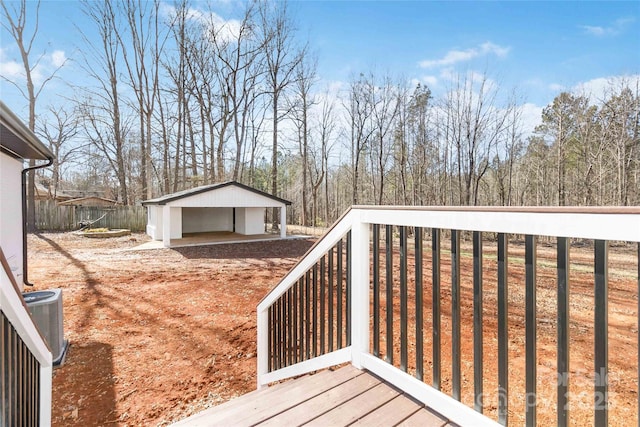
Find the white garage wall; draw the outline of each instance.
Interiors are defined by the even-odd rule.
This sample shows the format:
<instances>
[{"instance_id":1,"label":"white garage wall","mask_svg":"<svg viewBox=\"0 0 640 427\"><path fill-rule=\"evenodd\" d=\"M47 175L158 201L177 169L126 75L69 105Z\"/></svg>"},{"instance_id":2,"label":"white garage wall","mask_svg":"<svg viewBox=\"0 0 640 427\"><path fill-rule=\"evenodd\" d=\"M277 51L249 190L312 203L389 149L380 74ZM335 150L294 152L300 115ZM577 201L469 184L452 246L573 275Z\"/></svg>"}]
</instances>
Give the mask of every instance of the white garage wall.
<instances>
[{"instance_id":1,"label":"white garage wall","mask_svg":"<svg viewBox=\"0 0 640 427\"><path fill-rule=\"evenodd\" d=\"M163 207L155 205L148 205L147 208L147 212L148 220L146 229L146 233L154 240L163 240L163 228L162 224L163 218Z\"/></svg>"},{"instance_id":2,"label":"white garage wall","mask_svg":"<svg viewBox=\"0 0 640 427\"><path fill-rule=\"evenodd\" d=\"M15 159L5 154L0 152L0 245L9 264L11 270L22 292L24 287L23 278L23 256L22 215L22 193L21 174L23 167L22 160Z\"/></svg>"},{"instance_id":3,"label":"white garage wall","mask_svg":"<svg viewBox=\"0 0 640 427\"><path fill-rule=\"evenodd\" d=\"M182 233L204 232L219 231L233 231L233 208L192 208L184 207L182 210Z\"/></svg>"},{"instance_id":4,"label":"white garage wall","mask_svg":"<svg viewBox=\"0 0 640 427\"><path fill-rule=\"evenodd\" d=\"M240 234L249 235L264 234L264 216L265 208L236 208L236 232Z\"/></svg>"},{"instance_id":5,"label":"white garage wall","mask_svg":"<svg viewBox=\"0 0 640 427\"><path fill-rule=\"evenodd\" d=\"M279 207L284 206L284 204L265 196L246 190L231 185L207 192L193 195L166 203L171 206L192 207L211 206L222 207L254 207L258 206L273 207Z\"/></svg>"}]
</instances>

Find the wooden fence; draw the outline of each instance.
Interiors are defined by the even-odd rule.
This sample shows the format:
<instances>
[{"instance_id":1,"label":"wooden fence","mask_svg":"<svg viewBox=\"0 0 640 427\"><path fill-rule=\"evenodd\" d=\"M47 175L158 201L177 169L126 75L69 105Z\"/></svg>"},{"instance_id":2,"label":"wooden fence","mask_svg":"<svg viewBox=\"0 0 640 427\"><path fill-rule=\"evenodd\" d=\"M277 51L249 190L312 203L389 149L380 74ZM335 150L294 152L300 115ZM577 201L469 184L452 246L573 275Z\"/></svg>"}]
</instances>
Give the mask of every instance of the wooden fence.
<instances>
[{"instance_id":1,"label":"wooden fence","mask_svg":"<svg viewBox=\"0 0 640 427\"><path fill-rule=\"evenodd\" d=\"M58 206L52 201L38 201L36 204L36 220L38 229L44 231L64 231L79 230L81 221L93 221L104 216L103 218L92 225L93 228L128 229L134 232L144 232L146 228L147 217L146 210L143 206L123 206L101 207L69 206Z\"/></svg>"}]
</instances>

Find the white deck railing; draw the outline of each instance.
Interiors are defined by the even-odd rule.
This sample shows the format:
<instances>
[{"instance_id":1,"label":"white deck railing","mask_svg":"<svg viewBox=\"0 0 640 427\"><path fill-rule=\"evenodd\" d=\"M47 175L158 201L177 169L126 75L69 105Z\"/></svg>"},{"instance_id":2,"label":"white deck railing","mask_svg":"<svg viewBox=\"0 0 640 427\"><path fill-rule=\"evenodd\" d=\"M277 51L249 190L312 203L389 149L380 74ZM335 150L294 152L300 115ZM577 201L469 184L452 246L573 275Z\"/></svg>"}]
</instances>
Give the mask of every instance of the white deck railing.
<instances>
[{"instance_id":1,"label":"white deck railing","mask_svg":"<svg viewBox=\"0 0 640 427\"><path fill-rule=\"evenodd\" d=\"M0 333L0 349L3 365L0 373L2 385L0 404L3 425L51 426L52 386L52 353L35 325L25 305L14 279L0 247L0 259L2 263L0 270L0 309L4 318L2 320L3 329ZM29 361L35 359L35 364Z\"/></svg>"},{"instance_id":2,"label":"white deck railing","mask_svg":"<svg viewBox=\"0 0 640 427\"><path fill-rule=\"evenodd\" d=\"M395 226L401 228L400 257L407 246L405 227L435 230L451 230L453 255L460 252L455 248L459 230L477 232L480 250L482 255L481 233L498 233L498 354L500 398L497 422L507 425L508 391L508 312L506 256L507 235L512 234L527 235L527 269L531 272L530 258L534 272L527 275L527 298L535 303L535 236L550 236L558 239L558 248L565 248L566 256L558 249L558 375L568 361L568 281L568 269L563 270L562 264L568 261L567 238L591 239L595 241L596 295L603 295L604 302L596 301L595 314L597 323L604 318L604 324L596 327L596 369L607 369L607 281L606 277L607 241L640 242L640 208L502 208L380 207L358 206L350 209L258 305L258 386L349 361L356 367L369 370L461 425L492 425L496 422L481 414L482 406L472 408L460 403L460 355L453 354L452 396L447 395L380 358L372 339L371 325L379 322L379 303L371 299L380 277L371 278L372 265L380 260L371 258L372 233L379 233L379 226ZM325 274L339 274L337 280L329 279L329 292L332 283L346 291L346 314L347 345L326 351L324 341L319 352L316 347L318 340L324 340L324 323L335 324L334 318L325 319L327 309L323 306L316 312L313 306L325 302ZM452 291L453 353L460 351L459 279L459 259L452 259ZM332 249L346 237L349 248L346 255L345 282L341 278L343 271L327 268L325 260L342 259L342 255L335 257ZM528 338L526 367L534 379L527 378L527 392L535 392L536 340ZM527 337L536 337L536 319L535 310L527 315ZM607 407L594 407L596 424L606 423ZM536 410L527 406L526 423L535 426ZM568 423L568 410L559 409L558 425ZM400 298L406 298L406 268L401 283ZM474 379L482 395L482 368ZM477 319L474 312L474 329L482 329L482 315ZM402 347L406 347L406 301L403 315L405 327ZM596 393L606 389L606 384L596 384ZM598 270L599 259L604 261L604 274ZM558 395L565 391L567 385L558 384ZM400 352L406 367L406 352L403 348ZM434 240L434 246L439 252L439 240ZM482 341L480 341L480 367L482 358ZM437 367L438 387L440 363L438 359ZM562 408L562 400L559 396L558 408ZM480 273L480 301L482 287ZM474 275L474 292L477 280ZM440 298L434 294L434 302Z\"/></svg>"}]
</instances>

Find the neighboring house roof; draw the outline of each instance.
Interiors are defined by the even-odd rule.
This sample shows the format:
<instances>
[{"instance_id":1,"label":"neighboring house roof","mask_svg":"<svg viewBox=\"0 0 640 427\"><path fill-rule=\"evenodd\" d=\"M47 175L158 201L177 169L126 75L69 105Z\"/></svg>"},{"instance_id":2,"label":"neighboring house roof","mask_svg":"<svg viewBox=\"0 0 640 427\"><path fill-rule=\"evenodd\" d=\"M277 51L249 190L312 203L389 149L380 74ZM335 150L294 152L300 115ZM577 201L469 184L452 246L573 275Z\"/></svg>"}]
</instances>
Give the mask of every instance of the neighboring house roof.
<instances>
[{"instance_id":1,"label":"neighboring house roof","mask_svg":"<svg viewBox=\"0 0 640 427\"><path fill-rule=\"evenodd\" d=\"M15 158L47 160L54 158L53 154L24 124L1 100L0 103L0 150Z\"/></svg>"},{"instance_id":2,"label":"neighboring house roof","mask_svg":"<svg viewBox=\"0 0 640 427\"><path fill-rule=\"evenodd\" d=\"M233 181L226 182L202 186L170 194L153 199L147 200L142 202L142 205L165 205L166 203L192 196L194 195L217 190L229 186L235 186L271 199L286 205L291 205L291 202L272 195L240 183Z\"/></svg>"},{"instance_id":3,"label":"neighboring house roof","mask_svg":"<svg viewBox=\"0 0 640 427\"><path fill-rule=\"evenodd\" d=\"M90 196L88 197L74 198L58 203L58 206L79 205L89 206L98 204L101 205L115 205L119 203L115 200L94 196Z\"/></svg>"},{"instance_id":4,"label":"neighboring house roof","mask_svg":"<svg viewBox=\"0 0 640 427\"><path fill-rule=\"evenodd\" d=\"M36 182L35 187L35 199L48 199L53 197L53 194L50 189L44 186L43 184ZM55 201L63 201L73 199L73 196L59 190L55 193Z\"/></svg>"}]
</instances>

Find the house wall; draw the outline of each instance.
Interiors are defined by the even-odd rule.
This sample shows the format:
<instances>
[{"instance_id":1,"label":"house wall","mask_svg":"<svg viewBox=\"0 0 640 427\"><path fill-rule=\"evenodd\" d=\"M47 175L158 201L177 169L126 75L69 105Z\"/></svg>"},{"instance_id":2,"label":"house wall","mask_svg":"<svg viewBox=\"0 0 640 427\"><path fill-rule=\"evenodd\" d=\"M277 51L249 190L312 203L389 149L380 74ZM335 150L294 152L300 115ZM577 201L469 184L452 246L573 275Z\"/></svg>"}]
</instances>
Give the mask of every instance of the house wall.
<instances>
[{"instance_id":1,"label":"house wall","mask_svg":"<svg viewBox=\"0 0 640 427\"><path fill-rule=\"evenodd\" d=\"M23 278L23 273L22 198L21 172L23 168L22 160L15 159L1 152L0 153L0 245L9 264L11 271L22 291L24 287Z\"/></svg>"},{"instance_id":2,"label":"house wall","mask_svg":"<svg viewBox=\"0 0 640 427\"><path fill-rule=\"evenodd\" d=\"M264 218L265 208L236 208L236 232L240 234L249 235L264 234Z\"/></svg>"},{"instance_id":3,"label":"house wall","mask_svg":"<svg viewBox=\"0 0 640 427\"><path fill-rule=\"evenodd\" d=\"M233 209L229 207L221 208L191 208L187 207L182 209L182 233L222 231L233 231Z\"/></svg>"}]
</instances>

